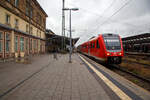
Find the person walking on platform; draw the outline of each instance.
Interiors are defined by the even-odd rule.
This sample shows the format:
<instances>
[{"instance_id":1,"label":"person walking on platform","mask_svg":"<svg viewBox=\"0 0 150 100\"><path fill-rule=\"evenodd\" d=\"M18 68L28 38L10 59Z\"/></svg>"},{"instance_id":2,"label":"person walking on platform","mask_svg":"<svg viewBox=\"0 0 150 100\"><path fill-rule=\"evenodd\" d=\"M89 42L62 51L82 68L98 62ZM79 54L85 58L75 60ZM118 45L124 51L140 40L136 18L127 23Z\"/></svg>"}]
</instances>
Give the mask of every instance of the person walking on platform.
<instances>
[{"instance_id":1,"label":"person walking on platform","mask_svg":"<svg viewBox=\"0 0 150 100\"><path fill-rule=\"evenodd\" d=\"M55 47L53 52L54 54L54 59L58 60L57 59L57 49Z\"/></svg>"}]
</instances>

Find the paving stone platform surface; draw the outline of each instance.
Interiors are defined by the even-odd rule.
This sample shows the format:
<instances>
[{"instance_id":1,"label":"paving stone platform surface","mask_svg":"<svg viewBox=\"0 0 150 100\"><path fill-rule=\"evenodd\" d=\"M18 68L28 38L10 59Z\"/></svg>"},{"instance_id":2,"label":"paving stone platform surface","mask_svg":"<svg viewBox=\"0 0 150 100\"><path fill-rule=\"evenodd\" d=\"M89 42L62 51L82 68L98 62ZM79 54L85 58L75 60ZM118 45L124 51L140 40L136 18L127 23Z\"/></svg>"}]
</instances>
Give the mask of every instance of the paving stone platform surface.
<instances>
[{"instance_id":1,"label":"paving stone platform surface","mask_svg":"<svg viewBox=\"0 0 150 100\"><path fill-rule=\"evenodd\" d=\"M72 57L72 63L68 63L69 59L69 55L67 54L63 54L65 55L59 54L57 55L58 59L54 59L52 54L46 54L48 55L37 56L33 57L32 63L26 64L20 64L9 62L11 63L6 63L4 64L0 63L0 95L7 91L19 83L23 82L20 84L14 89L1 98L0 99L5 100L113 100L106 92L105 90L93 76L89 71L83 62L79 57L77 54L73 54Z\"/></svg>"},{"instance_id":2,"label":"paving stone platform surface","mask_svg":"<svg viewBox=\"0 0 150 100\"><path fill-rule=\"evenodd\" d=\"M109 98L103 89L96 80L89 72L88 70L83 63L76 54L73 54L72 59L72 63L68 63L69 58L68 54L64 55L58 55L57 54L58 58L57 60L53 58L53 55L45 55L38 57L37 57L33 60L31 64L20 64L12 63L0 64L0 80L2 80L0 83L0 92L1 94L21 81L25 79L41 68L44 67L41 71L37 73L29 79L27 80L12 91L6 95L1 98L4 100L99 100L100 98L104 100L109 100Z\"/></svg>"}]
</instances>

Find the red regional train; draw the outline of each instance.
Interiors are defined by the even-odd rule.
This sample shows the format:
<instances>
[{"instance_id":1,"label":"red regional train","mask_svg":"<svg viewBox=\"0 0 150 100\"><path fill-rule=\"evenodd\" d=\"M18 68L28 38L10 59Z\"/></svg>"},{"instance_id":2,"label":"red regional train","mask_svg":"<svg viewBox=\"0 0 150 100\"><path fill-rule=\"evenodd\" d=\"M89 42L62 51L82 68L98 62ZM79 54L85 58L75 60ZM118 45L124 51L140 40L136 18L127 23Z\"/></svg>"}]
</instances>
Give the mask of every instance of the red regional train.
<instances>
[{"instance_id":1,"label":"red regional train","mask_svg":"<svg viewBox=\"0 0 150 100\"><path fill-rule=\"evenodd\" d=\"M90 56L103 62L111 64L120 64L122 60L123 54L124 56L123 50L122 41L119 35L115 34L101 34L97 37L95 37L88 41L84 43L79 46L78 45L78 50L82 53L86 55Z\"/></svg>"}]
</instances>

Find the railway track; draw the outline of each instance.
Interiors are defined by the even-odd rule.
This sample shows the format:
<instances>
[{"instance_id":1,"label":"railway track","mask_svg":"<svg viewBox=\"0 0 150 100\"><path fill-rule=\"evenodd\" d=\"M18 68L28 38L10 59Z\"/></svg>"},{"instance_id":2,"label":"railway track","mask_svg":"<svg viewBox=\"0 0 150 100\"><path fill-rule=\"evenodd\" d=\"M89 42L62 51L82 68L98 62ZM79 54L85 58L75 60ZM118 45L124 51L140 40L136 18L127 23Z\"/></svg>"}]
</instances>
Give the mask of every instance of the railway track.
<instances>
[{"instance_id":1,"label":"railway track","mask_svg":"<svg viewBox=\"0 0 150 100\"><path fill-rule=\"evenodd\" d=\"M125 52L126 55L133 55L144 56L148 56L149 58L150 54L150 53L144 53L132 52Z\"/></svg>"},{"instance_id":2,"label":"railway track","mask_svg":"<svg viewBox=\"0 0 150 100\"><path fill-rule=\"evenodd\" d=\"M113 71L118 74L122 76L128 80L143 88L149 91L150 91L150 80L143 77L132 72L125 69L123 69L118 65L112 65L113 67L112 71Z\"/></svg>"},{"instance_id":3,"label":"railway track","mask_svg":"<svg viewBox=\"0 0 150 100\"><path fill-rule=\"evenodd\" d=\"M150 65L148 64L141 63L136 61L132 61L124 59L123 62L129 63L133 63L143 65L147 67L150 67Z\"/></svg>"},{"instance_id":4,"label":"railway track","mask_svg":"<svg viewBox=\"0 0 150 100\"><path fill-rule=\"evenodd\" d=\"M123 69L118 65L111 65L112 67L116 69L131 75L139 79L149 83L150 85L150 80L136 74L134 74L134 73L127 70Z\"/></svg>"},{"instance_id":5,"label":"railway track","mask_svg":"<svg viewBox=\"0 0 150 100\"><path fill-rule=\"evenodd\" d=\"M133 82L134 83L147 90L150 91L150 86L149 83L150 85L150 80L138 75L131 72L127 70L123 69L118 65L112 64L114 65L107 65L103 63L102 63L97 60L86 55L85 56L89 58L97 63L98 63L106 67L107 68L108 68L118 74ZM138 82L135 82L135 80L138 80ZM130 78L127 77L130 76ZM119 70L119 74L118 72ZM146 87L145 85L146 83Z\"/></svg>"}]
</instances>

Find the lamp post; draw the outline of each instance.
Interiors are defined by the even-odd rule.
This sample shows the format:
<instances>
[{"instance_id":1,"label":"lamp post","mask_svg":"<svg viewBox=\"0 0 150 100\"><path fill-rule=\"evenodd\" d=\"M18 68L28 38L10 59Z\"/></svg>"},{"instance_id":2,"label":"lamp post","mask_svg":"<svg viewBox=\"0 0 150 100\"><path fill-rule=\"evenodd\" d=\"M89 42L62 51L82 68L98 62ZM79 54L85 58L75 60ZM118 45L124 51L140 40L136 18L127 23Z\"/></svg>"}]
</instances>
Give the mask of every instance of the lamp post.
<instances>
[{"instance_id":1,"label":"lamp post","mask_svg":"<svg viewBox=\"0 0 150 100\"><path fill-rule=\"evenodd\" d=\"M70 33L70 47L69 51L70 49L69 56L69 63L73 62L71 60L72 48L72 37L71 24L71 11L76 11L80 9L76 8L65 8L62 10L69 10L70 14L69 22L69 26L70 30L69 29Z\"/></svg>"},{"instance_id":2,"label":"lamp post","mask_svg":"<svg viewBox=\"0 0 150 100\"><path fill-rule=\"evenodd\" d=\"M64 47L64 36L63 38L64 34L65 30L64 31L65 23L65 14L63 8L64 10L65 4L65 0L62 0L62 46L61 47L63 51Z\"/></svg>"}]
</instances>

